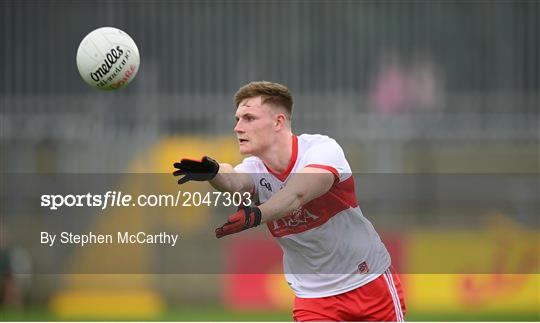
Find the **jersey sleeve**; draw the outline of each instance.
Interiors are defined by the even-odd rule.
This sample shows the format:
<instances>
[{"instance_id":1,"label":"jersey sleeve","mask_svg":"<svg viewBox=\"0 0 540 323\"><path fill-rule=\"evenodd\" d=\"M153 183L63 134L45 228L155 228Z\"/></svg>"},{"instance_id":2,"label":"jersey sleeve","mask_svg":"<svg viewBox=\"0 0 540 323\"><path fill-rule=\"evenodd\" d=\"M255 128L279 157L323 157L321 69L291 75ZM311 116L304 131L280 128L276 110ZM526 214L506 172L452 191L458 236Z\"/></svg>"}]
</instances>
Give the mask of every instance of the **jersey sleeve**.
<instances>
[{"instance_id":1,"label":"jersey sleeve","mask_svg":"<svg viewBox=\"0 0 540 323\"><path fill-rule=\"evenodd\" d=\"M329 171L335 176L336 182L342 182L351 176L351 170L343 151L339 144L333 140L328 140L314 145L307 150L304 156L303 167L321 168Z\"/></svg>"},{"instance_id":2,"label":"jersey sleeve","mask_svg":"<svg viewBox=\"0 0 540 323\"><path fill-rule=\"evenodd\" d=\"M255 173L256 169L254 163L250 161L246 158L239 164L234 167L234 170L238 173L243 173L250 174Z\"/></svg>"}]
</instances>

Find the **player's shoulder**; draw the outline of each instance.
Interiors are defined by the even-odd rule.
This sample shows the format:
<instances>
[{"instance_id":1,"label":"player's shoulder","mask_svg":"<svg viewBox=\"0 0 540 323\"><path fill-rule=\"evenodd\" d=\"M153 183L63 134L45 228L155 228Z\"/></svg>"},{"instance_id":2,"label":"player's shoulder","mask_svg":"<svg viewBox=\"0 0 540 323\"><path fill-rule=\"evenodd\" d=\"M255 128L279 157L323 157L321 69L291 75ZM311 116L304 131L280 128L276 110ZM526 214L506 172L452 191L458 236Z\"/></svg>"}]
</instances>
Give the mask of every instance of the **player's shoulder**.
<instances>
[{"instance_id":1,"label":"player's shoulder","mask_svg":"<svg viewBox=\"0 0 540 323\"><path fill-rule=\"evenodd\" d=\"M302 134L298 136L299 145L303 147L304 152L305 151L313 147L320 146L320 145L331 146L340 147L336 140L326 135L316 134Z\"/></svg>"},{"instance_id":2,"label":"player's shoulder","mask_svg":"<svg viewBox=\"0 0 540 323\"><path fill-rule=\"evenodd\" d=\"M301 169L307 166L314 167L321 167L328 170L330 167L335 175L339 174L341 181L350 173L350 167L347 161L342 147L332 138L326 135L314 134L315 135L307 134L299 136L298 148L299 160L297 168Z\"/></svg>"}]
</instances>

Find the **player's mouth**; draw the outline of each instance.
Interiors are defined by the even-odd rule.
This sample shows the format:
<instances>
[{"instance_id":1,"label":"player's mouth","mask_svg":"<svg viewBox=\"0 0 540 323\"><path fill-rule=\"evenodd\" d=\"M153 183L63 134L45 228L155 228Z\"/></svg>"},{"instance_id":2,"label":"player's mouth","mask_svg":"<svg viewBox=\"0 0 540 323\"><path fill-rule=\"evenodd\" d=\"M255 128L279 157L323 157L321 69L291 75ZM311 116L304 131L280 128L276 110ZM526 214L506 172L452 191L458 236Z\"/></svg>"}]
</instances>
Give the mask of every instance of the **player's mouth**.
<instances>
[{"instance_id":1,"label":"player's mouth","mask_svg":"<svg viewBox=\"0 0 540 323\"><path fill-rule=\"evenodd\" d=\"M240 138L238 139L240 144L242 144L248 142L248 140L246 139L242 139Z\"/></svg>"}]
</instances>

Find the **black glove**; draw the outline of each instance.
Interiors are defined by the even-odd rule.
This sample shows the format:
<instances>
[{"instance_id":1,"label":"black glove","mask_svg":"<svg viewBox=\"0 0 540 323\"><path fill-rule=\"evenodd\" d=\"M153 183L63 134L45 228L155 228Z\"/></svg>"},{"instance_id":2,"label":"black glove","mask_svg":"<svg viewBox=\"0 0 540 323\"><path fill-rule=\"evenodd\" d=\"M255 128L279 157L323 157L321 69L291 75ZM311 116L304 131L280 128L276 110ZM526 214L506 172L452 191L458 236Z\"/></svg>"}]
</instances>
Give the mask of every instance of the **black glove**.
<instances>
[{"instance_id":1,"label":"black glove","mask_svg":"<svg viewBox=\"0 0 540 323\"><path fill-rule=\"evenodd\" d=\"M177 169L173 173L174 176L186 175L178 180L178 184L182 184L191 180L200 181L207 181L213 179L219 171L219 164L213 159L205 155L200 161L188 159L183 159L179 162L175 162L173 166Z\"/></svg>"}]
</instances>

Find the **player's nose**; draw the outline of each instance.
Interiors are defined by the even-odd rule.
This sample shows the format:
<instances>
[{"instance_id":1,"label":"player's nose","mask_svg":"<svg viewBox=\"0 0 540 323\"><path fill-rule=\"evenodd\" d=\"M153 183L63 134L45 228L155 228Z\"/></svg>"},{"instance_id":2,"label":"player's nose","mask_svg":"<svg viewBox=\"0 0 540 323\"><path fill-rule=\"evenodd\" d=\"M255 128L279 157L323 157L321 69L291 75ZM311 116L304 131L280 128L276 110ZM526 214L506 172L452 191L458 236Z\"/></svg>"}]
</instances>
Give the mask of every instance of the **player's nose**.
<instances>
[{"instance_id":1,"label":"player's nose","mask_svg":"<svg viewBox=\"0 0 540 323\"><path fill-rule=\"evenodd\" d=\"M235 126L234 128L234 132L239 133L240 133L244 132L243 128L240 123L240 121L238 121Z\"/></svg>"}]
</instances>

